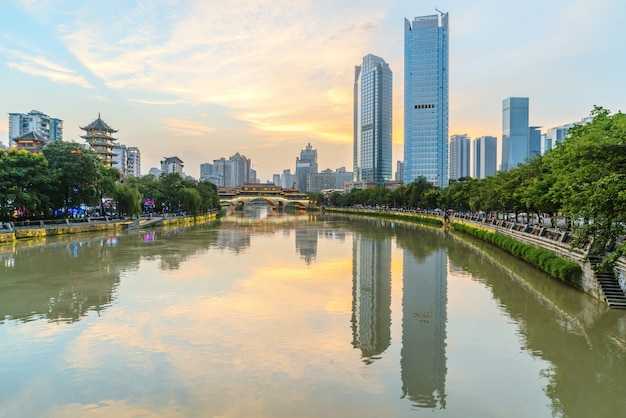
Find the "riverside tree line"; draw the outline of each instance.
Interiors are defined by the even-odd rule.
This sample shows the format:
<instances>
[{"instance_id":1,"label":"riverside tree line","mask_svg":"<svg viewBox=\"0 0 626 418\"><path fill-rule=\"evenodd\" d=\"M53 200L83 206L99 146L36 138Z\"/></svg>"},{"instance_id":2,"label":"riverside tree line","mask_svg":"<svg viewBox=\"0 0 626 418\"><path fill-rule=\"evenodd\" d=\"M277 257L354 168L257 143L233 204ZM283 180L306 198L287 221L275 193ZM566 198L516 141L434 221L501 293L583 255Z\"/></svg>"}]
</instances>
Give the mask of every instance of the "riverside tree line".
<instances>
[{"instance_id":1,"label":"riverside tree line","mask_svg":"<svg viewBox=\"0 0 626 418\"><path fill-rule=\"evenodd\" d=\"M136 217L143 212L143 198L150 198L154 200L154 211L183 211L196 215L220 208L216 186L209 182L197 182L183 178L178 174L166 174L158 178L153 176L131 177L121 180L119 170L102 165L93 151L83 148L80 144L60 141L50 143L44 146L41 153L13 149L8 151L0 150L0 219L4 221L48 219L59 213L66 217L70 209L84 207L102 207L105 198L112 198L116 203L118 213Z\"/></svg>"},{"instance_id":2,"label":"riverside tree line","mask_svg":"<svg viewBox=\"0 0 626 418\"><path fill-rule=\"evenodd\" d=\"M338 193L317 197L323 204L339 207L348 207L357 205L412 209L432 209L439 208L473 212L518 212L560 214L572 220L573 244L580 247L595 243L595 252L602 252L606 246L625 234L626 200L626 116L620 112L611 115L609 111L596 106L590 114L594 117L591 123L575 126L569 130L569 137L544 154L530 159L507 172L499 172L485 179L464 178L450 184L447 188L441 189L432 185L423 177L393 191L383 188L355 190L345 195Z\"/></svg>"}]
</instances>

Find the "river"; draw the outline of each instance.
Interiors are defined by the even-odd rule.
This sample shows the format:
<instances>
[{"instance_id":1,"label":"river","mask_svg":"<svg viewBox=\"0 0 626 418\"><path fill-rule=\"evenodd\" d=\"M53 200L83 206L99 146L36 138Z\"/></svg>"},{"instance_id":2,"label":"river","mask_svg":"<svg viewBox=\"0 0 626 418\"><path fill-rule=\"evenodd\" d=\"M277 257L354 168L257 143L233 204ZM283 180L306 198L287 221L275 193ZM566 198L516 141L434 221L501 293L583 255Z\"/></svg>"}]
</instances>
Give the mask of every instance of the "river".
<instances>
[{"instance_id":1,"label":"river","mask_svg":"<svg viewBox=\"0 0 626 418\"><path fill-rule=\"evenodd\" d=\"M538 270L486 244L443 230L378 220L322 215L272 213L260 206L253 213L232 215L212 224L176 229L157 229L105 235L79 235L0 246L0 416L7 417L605 417L626 417L626 312L607 309L605 305L550 278Z\"/></svg>"}]
</instances>

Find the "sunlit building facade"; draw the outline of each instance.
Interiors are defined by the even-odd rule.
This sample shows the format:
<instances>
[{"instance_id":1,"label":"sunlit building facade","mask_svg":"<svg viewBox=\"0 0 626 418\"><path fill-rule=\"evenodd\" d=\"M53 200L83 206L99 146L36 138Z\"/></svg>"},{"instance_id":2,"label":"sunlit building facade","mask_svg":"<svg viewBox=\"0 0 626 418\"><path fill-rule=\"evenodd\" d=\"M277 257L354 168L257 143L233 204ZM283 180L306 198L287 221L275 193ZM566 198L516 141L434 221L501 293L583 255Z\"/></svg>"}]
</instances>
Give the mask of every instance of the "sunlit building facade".
<instances>
[{"instance_id":1,"label":"sunlit building facade","mask_svg":"<svg viewBox=\"0 0 626 418\"><path fill-rule=\"evenodd\" d=\"M363 58L362 65L355 67L354 100L353 178L357 181L374 181L381 187L385 180L390 180L392 175L392 72L387 64L382 58L369 54Z\"/></svg>"},{"instance_id":2,"label":"sunlit building facade","mask_svg":"<svg viewBox=\"0 0 626 418\"><path fill-rule=\"evenodd\" d=\"M448 183L448 122L449 82L449 45L448 12L435 15L417 17L411 22L405 19L404 44L404 181L407 185L422 176L434 185L444 188Z\"/></svg>"},{"instance_id":3,"label":"sunlit building facade","mask_svg":"<svg viewBox=\"0 0 626 418\"><path fill-rule=\"evenodd\" d=\"M305 149L300 151L300 157L296 157L296 166L295 175L296 187L301 191L306 192L310 191L310 175L313 174L318 173L317 150L313 149L310 143L308 143Z\"/></svg>"}]
</instances>

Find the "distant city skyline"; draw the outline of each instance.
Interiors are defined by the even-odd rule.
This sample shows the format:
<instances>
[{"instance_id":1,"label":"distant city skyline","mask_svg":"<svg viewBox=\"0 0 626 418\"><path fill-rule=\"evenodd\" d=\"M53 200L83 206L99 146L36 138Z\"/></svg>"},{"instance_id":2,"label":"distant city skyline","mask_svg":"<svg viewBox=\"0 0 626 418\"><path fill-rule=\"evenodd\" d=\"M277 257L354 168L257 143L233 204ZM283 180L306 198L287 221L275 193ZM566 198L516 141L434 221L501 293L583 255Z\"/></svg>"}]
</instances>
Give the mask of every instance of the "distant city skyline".
<instances>
[{"instance_id":1,"label":"distant city skyline","mask_svg":"<svg viewBox=\"0 0 626 418\"><path fill-rule=\"evenodd\" d=\"M369 53L383 57L393 71L393 160L403 160L403 18L436 14L435 7L451 14L449 135L466 133L470 138L501 135L501 102L508 97L530 97L530 120L544 131L586 117L596 104L615 112L624 109L626 86L620 82L626 59L620 52L626 31L620 20L626 13L626 4L617 0L529 2L506 4L492 0L445 0L430 4L407 1L349 1L333 4L250 1L216 3L192 0L175 4L154 0L123 5L117 2L87 3L64 0L45 2L7 0L0 3L0 142L8 146L8 113L27 113L34 109L63 120L63 140L81 142L81 128L99 116L118 131L119 142L141 150L143 172L157 166L164 157L177 156L185 162L186 173L199 178L200 164L240 152L255 162L258 179L264 182L286 169L295 171L294 160L308 142L318 151L320 169L345 167L352 171L352 95L354 65Z\"/></svg>"}]
</instances>

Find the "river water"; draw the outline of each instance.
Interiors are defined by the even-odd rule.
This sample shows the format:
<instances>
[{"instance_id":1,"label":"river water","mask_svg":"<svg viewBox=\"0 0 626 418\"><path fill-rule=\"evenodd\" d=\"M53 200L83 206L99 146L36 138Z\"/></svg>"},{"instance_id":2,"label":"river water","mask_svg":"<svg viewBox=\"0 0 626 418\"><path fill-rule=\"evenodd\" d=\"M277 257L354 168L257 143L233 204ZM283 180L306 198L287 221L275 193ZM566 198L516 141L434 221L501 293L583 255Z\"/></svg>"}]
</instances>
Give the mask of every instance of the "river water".
<instances>
[{"instance_id":1,"label":"river water","mask_svg":"<svg viewBox=\"0 0 626 418\"><path fill-rule=\"evenodd\" d=\"M157 229L114 235L83 235L0 246L0 417L569 417L626 417L626 312L613 310L483 243L442 230L382 221L320 215L273 214L259 207L256 212L228 217L213 224L180 229Z\"/></svg>"}]
</instances>

